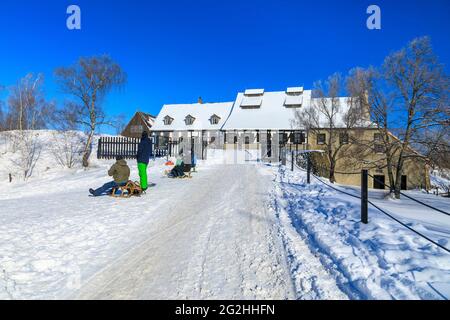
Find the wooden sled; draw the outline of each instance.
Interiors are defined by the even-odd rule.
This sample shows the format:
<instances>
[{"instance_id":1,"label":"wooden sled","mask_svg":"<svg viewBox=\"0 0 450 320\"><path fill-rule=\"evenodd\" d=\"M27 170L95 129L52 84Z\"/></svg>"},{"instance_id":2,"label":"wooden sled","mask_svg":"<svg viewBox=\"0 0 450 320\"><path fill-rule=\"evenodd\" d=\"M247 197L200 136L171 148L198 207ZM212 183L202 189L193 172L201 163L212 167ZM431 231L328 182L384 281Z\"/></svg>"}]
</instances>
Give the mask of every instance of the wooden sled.
<instances>
[{"instance_id":1,"label":"wooden sled","mask_svg":"<svg viewBox=\"0 0 450 320\"><path fill-rule=\"evenodd\" d=\"M143 193L143 191L138 182L134 182L130 180L123 186L119 186L112 189L112 192L111 196L117 198L129 198L133 196L135 196L140 197Z\"/></svg>"}]
</instances>

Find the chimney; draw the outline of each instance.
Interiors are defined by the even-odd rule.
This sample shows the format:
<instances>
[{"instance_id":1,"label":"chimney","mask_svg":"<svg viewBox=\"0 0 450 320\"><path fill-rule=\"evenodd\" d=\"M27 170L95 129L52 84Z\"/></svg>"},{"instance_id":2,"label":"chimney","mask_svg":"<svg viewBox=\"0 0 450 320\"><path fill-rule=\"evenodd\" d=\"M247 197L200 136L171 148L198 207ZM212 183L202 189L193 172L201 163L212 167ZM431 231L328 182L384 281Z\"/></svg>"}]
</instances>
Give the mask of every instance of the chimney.
<instances>
[{"instance_id":1,"label":"chimney","mask_svg":"<svg viewBox=\"0 0 450 320\"><path fill-rule=\"evenodd\" d=\"M198 103L201 104L203 104L203 100L202 97L199 97L198 99Z\"/></svg>"}]
</instances>

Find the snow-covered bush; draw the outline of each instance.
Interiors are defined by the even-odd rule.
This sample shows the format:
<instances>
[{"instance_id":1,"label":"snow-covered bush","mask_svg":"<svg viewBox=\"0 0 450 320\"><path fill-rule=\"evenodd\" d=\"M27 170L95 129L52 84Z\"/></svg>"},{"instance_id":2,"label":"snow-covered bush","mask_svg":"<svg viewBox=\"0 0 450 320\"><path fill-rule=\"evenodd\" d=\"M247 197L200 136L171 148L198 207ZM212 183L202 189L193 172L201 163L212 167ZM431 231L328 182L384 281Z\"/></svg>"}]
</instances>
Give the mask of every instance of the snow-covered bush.
<instances>
[{"instance_id":1,"label":"snow-covered bush","mask_svg":"<svg viewBox=\"0 0 450 320\"><path fill-rule=\"evenodd\" d=\"M441 169L443 170L433 170L430 176L431 183L432 187L438 190L438 192L440 191L446 193L450 196L450 171L445 169Z\"/></svg>"},{"instance_id":2,"label":"snow-covered bush","mask_svg":"<svg viewBox=\"0 0 450 320\"><path fill-rule=\"evenodd\" d=\"M51 151L57 163L64 167L73 168L77 163L81 163L82 159L82 155L84 148L86 137L83 133L76 131L55 131L52 135Z\"/></svg>"},{"instance_id":3,"label":"snow-covered bush","mask_svg":"<svg viewBox=\"0 0 450 320\"><path fill-rule=\"evenodd\" d=\"M15 167L21 171L25 180L32 176L35 166L41 155L42 149L42 143L39 138L39 133L35 131L17 131L9 133L12 140L13 150L15 157L12 158L11 161Z\"/></svg>"}]
</instances>

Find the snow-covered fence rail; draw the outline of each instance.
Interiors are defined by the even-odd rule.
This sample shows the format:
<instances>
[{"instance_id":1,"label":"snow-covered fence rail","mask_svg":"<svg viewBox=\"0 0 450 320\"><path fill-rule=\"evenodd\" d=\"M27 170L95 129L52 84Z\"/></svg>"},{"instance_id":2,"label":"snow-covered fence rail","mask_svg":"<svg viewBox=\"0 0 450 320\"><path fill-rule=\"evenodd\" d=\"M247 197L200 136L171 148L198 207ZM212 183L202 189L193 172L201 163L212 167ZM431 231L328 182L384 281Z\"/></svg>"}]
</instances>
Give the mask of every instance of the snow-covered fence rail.
<instances>
[{"instance_id":1,"label":"snow-covered fence rail","mask_svg":"<svg viewBox=\"0 0 450 320\"><path fill-rule=\"evenodd\" d=\"M400 192L401 195L411 200L428 208L444 214L448 216L450 216L450 213L447 212L438 208L432 206L428 204L414 198L402 192ZM374 180L381 184L386 188L389 188L389 186L375 177L369 174L367 175L371 177L374 179Z\"/></svg>"},{"instance_id":2,"label":"snow-covered fence rail","mask_svg":"<svg viewBox=\"0 0 450 320\"><path fill-rule=\"evenodd\" d=\"M436 246L440 248L450 254L450 249L439 243L433 240L422 233L414 229L407 224L401 221L385 210L371 201L367 199L367 204L369 204L375 208L380 212L387 216L409 230L419 236ZM311 174L316 180L334 190L347 195L361 200L362 202L362 197L357 195L346 192L336 187L329 184L324 181L319 177L313 174ZM428 207L445 214L450 215L446 212L441 210L425 204ZM304 168L302 168L295 163L296 167L301 170L306 171ZM366 218L368 223L368 217L364 217ZM408 195L407 197L411 199Z\"/></svg>"}]
</instances>

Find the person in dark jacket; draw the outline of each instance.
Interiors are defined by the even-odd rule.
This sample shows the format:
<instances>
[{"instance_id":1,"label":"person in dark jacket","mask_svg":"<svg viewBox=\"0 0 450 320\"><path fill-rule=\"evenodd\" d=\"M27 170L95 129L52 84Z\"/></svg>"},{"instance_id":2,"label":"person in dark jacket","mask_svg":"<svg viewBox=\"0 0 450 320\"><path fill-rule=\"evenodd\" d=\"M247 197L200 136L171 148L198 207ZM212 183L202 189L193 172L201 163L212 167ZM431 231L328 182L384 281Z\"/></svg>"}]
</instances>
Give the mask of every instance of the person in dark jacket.
<instances>
[{"instance_id":1,"label":"person in dark jacket","mask_svg":"<svg viewBox=\"0 0 450 320\"><path fill-rule=\"evenodd\" d=\"M116 159L116 163L108 170L108 175L113 177L113 181L109 182L105 184L101 187L95 190L91 188L89 191L93 196L100 196L109 192L116 187L125 185L128 181L130 176L130 169L127 164L123 157L118 156Z\"/></svg>"},{"instance_id":2,"label":"person in dark jacket","mask_svg":"<svg viewBox=\"0 0 450 320\"><path fill-rule=\"evenodd\" d=\"M145 130L142 134L142 137L138 147L137 158L138 169L140 178L140 184L143 191L144 191L148 188L147 169L152 151L152 145L151 141L148 136L148 134Z\"/></svg>"},{"instance_id":3,"label":"person in dark jacket","mask_svg":"<svg viewBox=\"0 0 450 320\"><path fill-rule=\"evenodd\" d=\"M182 177L184 174L184 161L178 158L174 167L167 176L170 178Z\"/></svg>"}]
</instances>

